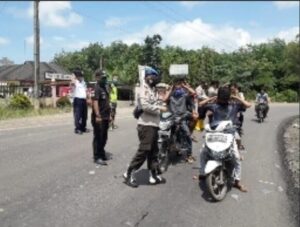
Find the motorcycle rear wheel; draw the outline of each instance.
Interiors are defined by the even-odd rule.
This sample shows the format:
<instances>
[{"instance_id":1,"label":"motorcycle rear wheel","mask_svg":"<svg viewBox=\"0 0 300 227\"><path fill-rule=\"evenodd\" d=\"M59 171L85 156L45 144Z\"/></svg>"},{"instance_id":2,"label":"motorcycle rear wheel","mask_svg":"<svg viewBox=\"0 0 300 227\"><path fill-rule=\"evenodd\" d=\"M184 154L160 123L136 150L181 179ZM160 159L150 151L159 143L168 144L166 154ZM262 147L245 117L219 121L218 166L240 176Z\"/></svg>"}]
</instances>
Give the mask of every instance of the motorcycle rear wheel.
<instances>
[{"instance_id":1,"label":"motorcycle rear wheel","mask_svg":"<svg viewBox=\"0 0 300 227\"><path fill-rule=\"evenodd\" d=\"M226 174L221 167L219 167L208 175L207 174L206 180L206 184L209 192L213 199L217 201L220 201L224 199L227 193L228 189L228 179ZM223 173L223 182L220 182L220 180L221 170Z\"/></svg>"}]
</instances>

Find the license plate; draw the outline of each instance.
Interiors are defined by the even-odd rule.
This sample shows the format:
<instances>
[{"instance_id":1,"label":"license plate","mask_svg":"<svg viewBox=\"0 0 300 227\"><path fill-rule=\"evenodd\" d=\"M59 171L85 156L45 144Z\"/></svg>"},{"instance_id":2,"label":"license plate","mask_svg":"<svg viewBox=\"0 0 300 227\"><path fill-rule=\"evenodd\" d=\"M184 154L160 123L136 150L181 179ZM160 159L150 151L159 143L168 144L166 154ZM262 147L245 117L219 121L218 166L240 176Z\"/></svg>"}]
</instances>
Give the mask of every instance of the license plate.
<instances>
[{"instance_id":1,"label":"license plate","mask_svg":"<svg viewBox=\"0 0 300 227\"><path fill-rule=\"evenodd\" d=\"M207 139L208 142L217 142L226 143L227 141L227 137L224 135L209 135Z\"/></svg>"}]
</instances>

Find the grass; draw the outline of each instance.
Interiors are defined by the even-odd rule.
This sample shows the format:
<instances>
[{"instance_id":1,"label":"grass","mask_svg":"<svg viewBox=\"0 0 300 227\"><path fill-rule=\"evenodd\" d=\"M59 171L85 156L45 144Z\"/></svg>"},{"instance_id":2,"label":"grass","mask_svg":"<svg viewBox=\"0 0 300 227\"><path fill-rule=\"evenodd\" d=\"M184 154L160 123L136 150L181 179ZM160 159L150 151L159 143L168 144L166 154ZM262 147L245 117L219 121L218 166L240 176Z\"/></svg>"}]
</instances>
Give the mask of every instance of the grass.
<instances>
[{"instance_id":1,"label":"grass","mask_svg":"<svg viewBox=\"0 0 300 227\"><path fill-rule=\"evenodd\" d=\"M6 107L0 106L0 121L2 120L11 119L28 117L39 116L50 115L62 113L66 113L71 111L72 109L72 107L59 108L40 108L39 110L29 109L14 109Z\"/></svg>"}]
</instances>

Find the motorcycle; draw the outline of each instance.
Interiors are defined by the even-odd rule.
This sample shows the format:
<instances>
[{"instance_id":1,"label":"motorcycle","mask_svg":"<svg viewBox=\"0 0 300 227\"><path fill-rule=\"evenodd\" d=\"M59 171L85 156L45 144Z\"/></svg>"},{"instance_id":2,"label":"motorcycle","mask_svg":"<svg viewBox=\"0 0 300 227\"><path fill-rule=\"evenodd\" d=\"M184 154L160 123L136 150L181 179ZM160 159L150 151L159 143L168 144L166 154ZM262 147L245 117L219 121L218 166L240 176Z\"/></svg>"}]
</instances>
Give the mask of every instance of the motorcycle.
<instances>
[{"instance_id":1,"label":"motorcycle","mask_svg":"<svg viewBox=\"0 0 300 227\"><path fill-rule=\"evenodd\" d=\"M169 157L171 152L176 151L176 155L181 155L184 150L185 150L186 144L181 127L181 121L182 121L184 117L175 116L170 112L165 112L161 114L161 116L159 125L158 138L158 149L159 147L158 155L158 161L159 171L162 172L168 171L167 170L169 162Z\"/></svg>"},{"instance_id":2,"label":"motorcycle","mask_svg":"<svg viewBox=\"0 0 300 227\"><path fill-rule=\"evenodd\" d=\"M237 144L235 138L235 133L236 129L233 125L232 121L222 121L211 126L208 123L205 127L206 132L205 137L205 142L202 149L206 149L209 159L206 164L204 171L206 178L206 185L210 194L216 201L220 201L224 199L230 187L233 180L233 169L234 151L237 151Z\"/></svg>"},{"instance_id":3,"label":"motorcycle","mask_svg":"<svg viewBox=\"0 0 300 227\"><path fill-rule=\"evenodd\" d=\"M266 111L267 107L265 102L263 101L265 100L259 100L259 102L257 108L257 114L258 122L261 123L263 122L265 117L266 117Z\"/></svg>"}]
</instances>

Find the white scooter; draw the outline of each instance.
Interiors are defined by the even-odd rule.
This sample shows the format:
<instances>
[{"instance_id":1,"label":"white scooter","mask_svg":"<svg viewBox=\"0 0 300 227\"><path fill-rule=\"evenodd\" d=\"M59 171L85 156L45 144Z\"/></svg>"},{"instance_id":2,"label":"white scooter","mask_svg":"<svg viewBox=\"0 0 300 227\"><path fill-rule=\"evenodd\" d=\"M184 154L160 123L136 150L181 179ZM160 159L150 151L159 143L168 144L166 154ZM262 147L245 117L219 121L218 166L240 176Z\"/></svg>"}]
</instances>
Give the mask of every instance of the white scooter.
<instances>
[{"instance_id":1,"label":"white scooter","mask_svg":"<svg viewBox=\"0 0 300 227\"><path fill-rule=\"evenodd\" d=\"M238 151L237 144L235 138L235 133L236 129L233 125L232 121L222 121L212 126L208 124L205 125L206 134L205 135L205 142L203 148L207 154L209 159L206 164L204 170L206 178L206 183L208 190L211 195L216 201L220 201L225 198L229 187L231 186L232 181L233 169L233 165L234 153Z\"/></svg>"}]
</instances>

